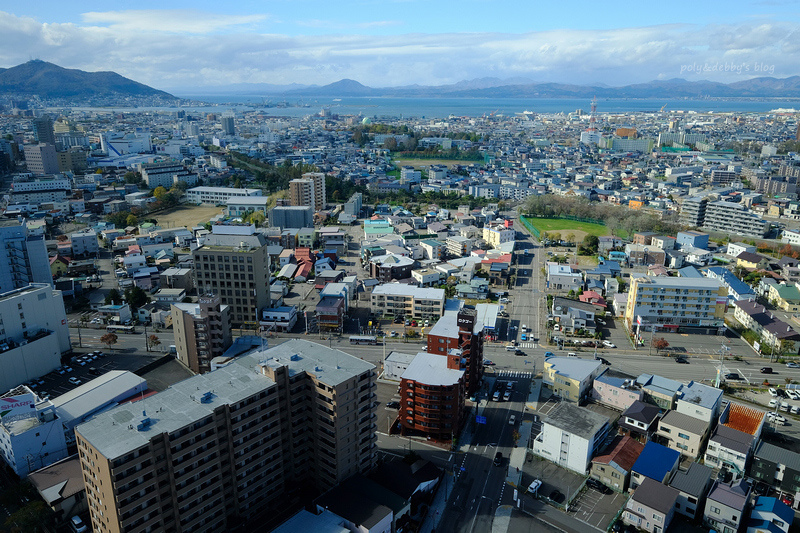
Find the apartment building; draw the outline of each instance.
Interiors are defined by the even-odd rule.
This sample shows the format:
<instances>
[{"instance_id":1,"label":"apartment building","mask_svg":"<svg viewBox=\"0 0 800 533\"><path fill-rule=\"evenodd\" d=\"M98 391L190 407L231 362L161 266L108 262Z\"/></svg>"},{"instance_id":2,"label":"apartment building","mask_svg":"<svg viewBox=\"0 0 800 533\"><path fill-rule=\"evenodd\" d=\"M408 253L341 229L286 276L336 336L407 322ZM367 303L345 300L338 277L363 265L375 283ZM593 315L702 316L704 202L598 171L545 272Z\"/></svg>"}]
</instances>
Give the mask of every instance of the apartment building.
<instances>
[{"instance_id":1,"label":"apartment building","mask_svg":"<svg viewBox=\"0 0 800 533\"><path fill-rule=\"evenodd\" d=\"M316 211L320 211L324 209L327 201L326 194L325 175L321 173L304 173L301 178L291 180L289 183L289 195L291 206L310 206Z\"/></svg>"},{"instance_id":2,"label":"apartment building","mask_svg":"<svg viewBox=\"0 0 800 533\"><path fill-rule=\"evenodd\" d=\"M211 294L199 296L198 303L171 303L171 310L175 344L179 361L196 373L204 373L211 370L211 360L215 357L221 356L232 343L230 320L230 306L222 304L219 296Z\"/></svg>"},{"instance_id":3,"label":"apartment building","mask_svg":"<svg viewBox=\"0 0 800 533\"><path fill-rule=\"evenodd\" d=\"M574 357L558 357L552 356L546 358L544 362L543 379L542 384L560 398L568 402L580 403L588 393L595 379L606 370L599 360L585 359Z\"/></svg>"},{"instance_id":4,"label":"apartment building","mask_svg":"<svg viewBox=\"0 0 800 533\"><path fill-rule=\"evenodd\" d=\"M556 405L543 420L541 432L536 436L533 445L533 453L581 475L585 475L589 467L591 460L598 452L610 430L611 426L608 418L576 404L564 402Z\"/></svg>"},{"instance_id":5,"label":"apartment building","mask_svg":"<svg viewBox=\"0 0 800 533\"><path fill-rule=\"evenodd\" d=\"M313 206L279 206L272 208L269 212L269 223L270 227L285 228L314 228L313 218L314 212Z\"/></svg>"},{"instance_id":6,"label":"apartment building","mask_svg":"<svg viewBox=\"0 0 800 533\"><path fill-rule=\"evenodd\" d=\"M58 158L56 148L53 144L43 143L38 144L28 144L24 146L25 159L28 171L38 175L43 175L54 174L59 172Z\"/></svg>"},{"instance_id":7,"label":"apartment building","mask_svg":"<svg viewBox=\"0 0 800 533\"><path fill-rule=\"evenodd\" d=\"M449 313L438 320L433 326L428 334L427 345L427 352L446 357L448 368L462 370L465 374L465 385L467 394L472 397L479 389L484 370L483 361L484 340L485 336L483 323L478 317L477 310L470 308L462 308L457 314Z\"/></svg>"},{"instance_id":8,"label":"apartment building","mask_svg":"<svg viewBox=\"0 0 800 533\"><path fill-rule=\"evenodd\" d=\"M679 218L681 224L692 227L700 227L703 225L706 215L706 211L708 203L707 199L700 197L685 198L681 205L680 217Z\"/></svg>"},{"instance_id":9,"label":"apartment building","mask_svg":"<svg viewBox=\"0 0 800 533\"><path fill-rule=\"evenodd\" d=\"M371 294L371 312L376 315L391 315L417 319L436 319L442 316L444 312L445 294L444 289L415 287L410 285L398 283L388 283L375 287Z\"/></svg>"},{"instance_id":10,"label":"apartment building","mask_svg":"<svg viewBox=\"0 0 800 533\"><path fill-rule=\"evenodd\" d=\"M0 294L0 364L3 370L0 374L0 390L8 390L24 382L41 376L57 368L60 364L61 354L71 349L69 333L63 300L61 291L53 290L48 284L32 284L28 286Z\"/></svg>"},{"instance_id":11,"label":"apartment building","mask_svg":"<svg viewBox=\"0 0 800 533\"><path fill-rule=\"evenodd\" d=\"M671 331L709 333L717 333L720 328L724 327L724 315L727 304L727 289L720 281L713 279L678 278L661 276L645 276L631 279L628 301L625 312L625 321L629 330L640 328Z\"/></svg>"},{"instance_id":12,"label":"apartment building","mask_svg":"<svg viewBox=\"0 0 800 533\"><path fill-rule=\"evenodd\" d=\"M458 235L447 237L445 242L447 253L456 257L464 257L469 256L473 248L473 243L471 239Z\"/></svg>"},{"instance_id":13,"label":"apartment building","mask_svg":"<svg viewBox=\"0 0 800 533\"><path fill-rule=\"evenodd\" d=\"M0 225L0 265L4 265L0 270L0 293L11 291L18 288L24 287L32 283L41 283L52 284L52 277L44 235L36 235L29 233L28 228L15 221L2 221Z\"/></svg>"},{"instance_id":14,"label":"apartment building","mask_svg":"<svg viewBox=\"0 0 800 533\"><path fill-rule=\"evenodd\" d=\"M376 419L375 365L322 345L295 339L270 349L258 349L217 370L179 382L164 391L131 404L123 404L98 415L76 428L77 444L90 512L91 525L95 532L150 531L229 531L238 524L269 526L350 476L368 471L375 466Z\"/></svg>"},{"instance_id":15,"label":"apartment building","mask_svg":"<svg viewBox=\"0 0 800 533\"><path fill-rule=\"evenodd\" d=\"M143 163L140 167L142 178L149 188L154 189L160 186L169 189L179 181L184 181L189 185L195 185L197 181L197 175L189 172L180 161L172 160L149 163Z\"/></svg>"},{"instance_id":16,"label":"apartment building","mask_svg":"<svg viewBox=\"0 0 800 533\"><path fill-rule=\"evenodd\" d=\"M769 230L769 223L750 211L745 205L724 201L708 202L703 227L707 230L723 232L727 234L733 234L751 237L763 238Z\"/></svg>"},{"instance_id":17,"label":"apartment building","mask_svg":"<svg viewBox=\"0 0 800 533\"><path fill-rule=\"evenodd\" d=\"M485 226L483 229L483 240L492 248L498 248L502 244L509 242L513 242L515 239L515 230L511 227L509 227L505 224L495 224L491 226Z\"/></svg>"},{"instance_id":18,"label":"apartment building","mask_svg":"<svg viewBox=\"0 0 800 533\"><path fill-rule=\"evenodd\" d=\"M189 189L185 193L188 201L199 204L203 203L215 205L226 205L229 200L234 197L247 196L262 196L262 189L241 189L225 187L214 187L200 186Z\"/></svg>"},{"instance_id":19,"label":"apartment building","mask_svg":"<svg viewBox=\"0 0 800 533\"><path fill-rule=\"evenodd\" d=\"M255 233L254 225L240 224L215 224L212 228L212 234L206 235L203 245L193 251L195 274L195 284L200 294L207 293L218 295L222 303L230 306L231 325L254 324L259 320L260 310L270 306L270 293L269 286L270 262L267 250L267 239L262 233Z\"/></svg>"}]
</instances>

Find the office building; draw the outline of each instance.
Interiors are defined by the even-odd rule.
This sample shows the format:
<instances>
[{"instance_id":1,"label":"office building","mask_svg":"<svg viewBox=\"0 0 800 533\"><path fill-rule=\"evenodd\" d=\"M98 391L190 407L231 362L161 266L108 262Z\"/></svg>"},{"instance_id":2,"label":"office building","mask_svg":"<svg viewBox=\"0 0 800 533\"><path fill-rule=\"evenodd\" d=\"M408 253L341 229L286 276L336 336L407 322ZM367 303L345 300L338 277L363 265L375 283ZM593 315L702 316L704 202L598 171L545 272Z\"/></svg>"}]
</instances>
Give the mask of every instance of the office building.
<instances>
[{"instance_id":1,"label":"office building","mask_svg":"<svg viewBox=\"0 0 800 533\"><path fill-rule=\"evenodd\" d=\"M399 389L400 400L399 417L402 435L422 436L441 442L451 442L458 434L465 414L464 407L466 392L464 370L451 367L449 358L438 354L422 352L416 355L402 374Z\"/></svg>"},{"instance_id":2,"label":"office building","mask_svg":"<svg viewBox=\"0 0 800 533\"><path fill-rule=\"evenodd\" d=\"M279 206L272 208L269 212L269 226L283 229L288 228L314 228L314 223L313 219L314 209L310 206Z\"/></svg>"},{"instance_id":3,"label":"office building","mask_svg":"<svg viewBox=\"0 0 800 533\"><path fill-rule=\"evenodd\" d=\"M230 115L225 115L221 117L221 123L224 135L235 135L235 121L234 116Z\"/></svg>"},{"instance_id":4,"label":"office building","mask_svg":"<svg viewBox=\"0 0 800 533\"><path fill-rule=\"evenodd\" d=\"M38 143L40 144L28 144L24 146L24 154L28 171L34 174L41 175L55 174L59 172L59 161L55 146L54 144Z\"/></svg>"},{"instance_id":5,"label":"office building","mask_svg":"<svg viewBox=\"0 0 800 533\"><path fill-rule=\"evenodd\" d=\"M32 283L44 283L52 285L52 277L44 235L34 235L29 233L27 228L15 221L8 220L0 222L0 265L4 265L0 270L0 294L26 286Z\"/></svg>"},{"instance_id":6,"label":"office building","mask_svg":"<svg viewBox=\"0 0 800 533\"><path fill-rule=\"evenodd\" d=\"M229 531L239 524L269 528L315 497L355 474L365 473L375 467L376 418L375 366L340 351L303 340L292 340L270 349L258 349L217 370L182 381L164 391L131 404L121 405L102 413L76 428L76 436L92 523L94 532L151 531Z\"/></svg>"},{"instance_id":7,"label":"office building","mask_svg":"<svg viewBox=\"0 0 800 533\"><path fill-rule=\"evenodd\" d=\"M447 358L447 368L464 371L466 393L471 397L479 390L484 368L483 363L484 339L485 335L483 323L478 319L476 310L471 308L462 308L457 314L453 313L446 314L436 322L428 333L427 346L427 352L439 355Z\"/></svg>"},{"instance_id":8,"label":"office building","mask_svg":"<svg viewBox=\"0 0 800 533\"><path fill-rule=\"evenodd\" d=\"M55 146L56 142L53 121L49 116L36 117L32 122L33 129L35 138L38 143L46 143Z\"/></svg>"},{"instance_id":9,"label":"office building","mask_svg":"<svg viewBox=\"0 0 800 533\"><path fill-rule=\"evenodd\" d=\"M309 206L313 208L315 212L325 209L326 201L326 192L325 175L322 173L304 173L301 178L291 180L289 183L289 195L291 206Z\"/></svg>"},{"instance_id":10,"label":"office building","mask_svg":"<svg viewBox=\"0 0 800 533\"><path fill-rule=\"evenodd\" d=\"M61 354L71 349L68 326L61 292L53 290L48 284L32 284L25 287L0 294L0 365L4 369L0 374L0 390L8 390L22 383L41 376L57 368L60 364Z\"/></svg>"},{"instance_id":11,"label":"office building","mask_svg":"<svg viewBox=\"0 0 800 533\"><path fill-rule=\"evenodd\" d=\"M374 288L370 296L371 300L371 312L377 315L384 315L401 316L416 319L438 319L444 312L445 294L444 289L416 287L412 285L397 283L385 283Z\"/></svg>"},{"instance_id":12,"label":"office building","mask_svg":"<svg viewBox=\"0 0 800 533\"><path fill-rule=\"evenodd\" d=\"M625 321L629 330L638 332L643 327L645 332L651 329L677 332L716 333L724 326L724 315L727 304L727 289L720 281L709 278L700 279L692 278L658 276L632 277L625 314Z\"/></svg>"},{"instance_id":13,"label":"office building","mask_svg":"<svg viewBox=\"0 0 800 533\"><path fill-rule=\"evenodd\" d=\"M0 396L0 455L15 473L23 479L31 472L65 458L68 454L63 427L52 403L48 400L40 400L33 391L26 386L21 385Z\"/></svg>"},{"instance_id":14,"label":"office building","mask_svg":"<svg viewBox=\"0 0 800 533\"><path fill-rule=\"evenodd\" d=\"M212 225L212 233L204 237L203 245L193 251L195 274L195 284L199 294L212 294L219 295L222 304L230 305L230 320L232 325L239 326L246 323L255 327L262 309L270 306L269 280L270 268L266 237L260 233L256 233L254 225L242 224L218 224Z\"/></svg>"},{"instance_id":15,"label":"office building","mask_svg":"<svg viewBox=\"0 0 800 533\"><path fill-rule=\"evenodd\" d=\"M211 370L211 360L215 357L221 356L232 343L230 320L230 306L222 304L219 296L209 294L200 296L197 303L171 303L171 309L175 343L178 359L195 373L204 373Z\"/></svg>"}]
</instances>

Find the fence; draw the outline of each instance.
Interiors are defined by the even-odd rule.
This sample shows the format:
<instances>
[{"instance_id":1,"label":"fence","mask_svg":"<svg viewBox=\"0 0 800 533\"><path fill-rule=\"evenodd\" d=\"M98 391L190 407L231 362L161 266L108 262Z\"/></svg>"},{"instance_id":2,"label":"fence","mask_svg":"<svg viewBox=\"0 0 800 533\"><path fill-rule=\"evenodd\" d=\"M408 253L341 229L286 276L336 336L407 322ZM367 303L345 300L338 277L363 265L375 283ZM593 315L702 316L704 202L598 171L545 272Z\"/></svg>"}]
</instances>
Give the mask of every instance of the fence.
<instances>
[{"instance_id":1,"label":"fence","mask_svg":"<svg viewBox=\"0 0 800 533\"><path fill-rule=\"evenodd\" d=\"M546 216L524 215L519 217L524 226L538 239L540 239L541 231L531 224L529 219L542 218L555 219L570 220L580 222L596 224L601 225L605 225L605 220L578 217L570 215L566 215L554 217L550 216Z\"/></svg>"}]
</instances>

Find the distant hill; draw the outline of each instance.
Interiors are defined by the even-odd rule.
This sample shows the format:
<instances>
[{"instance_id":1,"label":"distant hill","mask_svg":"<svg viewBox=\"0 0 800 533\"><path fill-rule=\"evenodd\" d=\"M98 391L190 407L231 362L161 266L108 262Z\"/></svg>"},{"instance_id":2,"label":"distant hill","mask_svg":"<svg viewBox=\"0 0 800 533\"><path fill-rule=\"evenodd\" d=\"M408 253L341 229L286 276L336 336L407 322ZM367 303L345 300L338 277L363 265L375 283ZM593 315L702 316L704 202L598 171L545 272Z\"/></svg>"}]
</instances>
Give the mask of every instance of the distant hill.
<instances>
[{"instance_id":1,"label":"distant hill","mask_svg":"<svg viewBox=\"0 0 800 533\"><path fill-rule=\"evenodd\" d=\"M767 77L755 78L727 84L703 80L699 81L689 81L682 79L658 80L618 87L611 87L603 84L583 85L556 83L520 83L521 80L500 80L496 78L485 78L459 82L455 84L438 86L423 86L417 85L382 88L371 88L348 78L324 86L281 92L287 95L352 97L377 96L412 97L484 97L497 98L508 97L531 98L590 98L594 96L608 98L800 98L800 75L782 79Z\"/></svg>"},{"instance_id":2,"label":"distant hill","mask_svg":"<svg viewBox=\"0 0 800 533\"><path fill-rule=\"evenodd\" d=\"M178 99L173 95L134 81L113 72L87 72L75 69L67 69L51 63L39 60L33 60L17 66L0 70L0 92L21 95L37 95L42 98L85 98L108 97L153 97Z\"/></svg>"}]
</instances>

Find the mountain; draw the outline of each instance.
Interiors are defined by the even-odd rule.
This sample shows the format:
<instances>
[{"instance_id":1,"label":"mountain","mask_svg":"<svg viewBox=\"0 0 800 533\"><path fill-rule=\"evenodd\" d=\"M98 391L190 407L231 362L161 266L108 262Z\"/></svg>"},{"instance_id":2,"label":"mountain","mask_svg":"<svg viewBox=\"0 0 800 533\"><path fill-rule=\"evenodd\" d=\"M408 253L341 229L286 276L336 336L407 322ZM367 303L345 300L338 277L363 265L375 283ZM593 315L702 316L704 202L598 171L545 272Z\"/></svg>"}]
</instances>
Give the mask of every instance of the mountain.
<instances>
[{"instance_id":1,"label":"mountain","mask_svg":"<svg viewBox=\"0 0 800 533\"><path fill-rule=\"evenodd\" d=\"M113 72L87 72L75 69L67 69L51 63L39 60L33 60L17 66L0 70L0 92L20 95L37 95L42 98L52 99L63 98L134 97L152 97L176 99L173 95L134 81Z\"/></svg>"},{"instance_id":2,"label":"mountain","mask_svg":"<svg viewBox=\"0 0 800 533\"><path fill-rule=\"evenodd\" d=\"M517 80L500 80L496 78L485 78L461 81L455 84L436 86L411 85L398 87L372 88L353 80L345 79L328 85L281 93L287 95L353 97L377 97L381 96L402 97L476 97L499 98L507 97L526 98L591 98L595 96L603 98L800 98L800 75L782 79L767 77L755 78L727 84L705 80L693 81L678 78L614 87L603 84L583 85L556 83L521 83Z\"/></svg>"}]
</instances>

